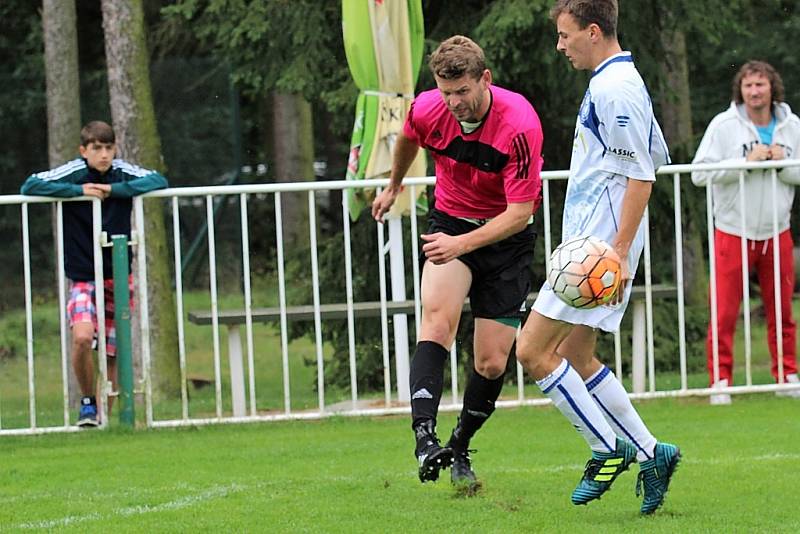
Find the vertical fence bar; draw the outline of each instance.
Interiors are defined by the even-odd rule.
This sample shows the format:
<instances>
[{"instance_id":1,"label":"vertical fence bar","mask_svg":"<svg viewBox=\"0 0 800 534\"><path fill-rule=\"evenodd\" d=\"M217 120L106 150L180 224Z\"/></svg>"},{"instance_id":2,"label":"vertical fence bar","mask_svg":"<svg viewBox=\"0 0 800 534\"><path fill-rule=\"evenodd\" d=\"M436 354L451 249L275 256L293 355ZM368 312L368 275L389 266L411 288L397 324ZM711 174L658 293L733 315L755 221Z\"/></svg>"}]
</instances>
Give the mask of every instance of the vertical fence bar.
<instances>
[{"instance_id":1,"label":"vertical fence bar","mask_svg":"<svg viewBox=\"0 0 800 534\"><path fill-rule=\"evenodd\" d=\"M520 402L525 399L524 388L524 377L525 371L521 364L516 360L516 364L517 392L517 397ZM520 332L522 328L522 323L517 328L516 334L518 338Z\"/></svg>"},{"instance_id":2,"label":"vertical fence bar","mask_svg":"<svg viewBox=\"0 0 800 534\"><path fill-rule=\"evenodd\" d=\"M744 171L740 171L738 184L739 188L739 198L740 220L741 229L740 236L741 269L742 283L743 316L745 355L746 385L752 385L751 361L752 361L752 348L750 340L751 330L751 323L749 283L749 254L747 248L746 212L745 205L746 198L744 187L745 175Z\"/></svg>"},{"instance_id":3,"label":"vertical fence bar","mask_svg":"<svg viewBox=\"0 0 800 534\"><path fill-rule=\"evenodd\" d=\"M153 404L150 349L149 303L147 279L147 271L146 234L144 230L144 214L143 199L137 195L133 200L134 211L137 231L136 236L136 247L137 261L139 273L137 288L140 322L139 329L143 375L143 380L145 391L146 422L149 427L153 422Z\"/></svg>"},{"instance_id":4,"label":"vertical fence bar","mask_svg":"<svg viewBox=\"0 0 800 534\"><path fill-rule=\"evenodd\" d=\"M23 253L24 289L26 324L27 373L28 380L29 412L29 418L31 429L36 429L35 375L34 372L34 351L33 346L32 307L30 257L29 221L28 212L28 203L22 203L21 206Z\"/></svg>"},{"instance_id":5,"label":"vertical fence bar","mask_svg":"<svg viewBox=\"0 0 800 534\"><path fill-rule=\"evenodd\" d=\"M454 340L451 346L450 351L451 377L451 383L452 403L457 405L459 396L458 393L458 369L457 346L457 340Z\"/></svg>"},{"instance_id":6,"label":"vertical fence bar","mask_svg":"<svg viewBox=\"0 0 800 534\"><path fill-rule=\"evenodd\" d=\"M65 428L69 426L69 381L68 368L69 354L67 341L68 335L68 329L66 311L66 286L64 262L63 237L63 202L59 200L56 204L56 256L57 268L59 313L62 384L63 408L63 419Z\"/></svg>"},{"instance_id":7,"label":"vertical fence bar","mask_svg":"<svg viewBox=\"0 0 800 534\"><path fill-rule=\"evenodd\" d=\"M773 290L774 297L776 337L775 341L776 345L777 359L778 383L783 385L784 381L784 362L782 312L782 299L780 280L780 240L777 216L777 210L773 208L777 205L777 170L773 168L771 171L772 215L773 241Z\"/></svg>"},{"instance_id":8,"label":"vertical fence bar","mask_svg":"<svg viewBox=\"0 0 800 534\"><path fill-rule=\"evenodd\" d=\"M411 236L411 259L413 278L415 315L415 338L419 339L421 316L420 277L419 244L419 234L417 221L416 204L416 186L410 185L410 194L412 199L411 206L410 222Z\"/></svg>"},{"instance_id":9,"label":"vertical fence bar","mask_svg":"<svg viewBox=\"0 0 800 534\"><path fill-rule=\"evenodd\" d=\"M676 255L676 273L678 308L679 346L679 354L681 385L681 390L688 389L687 378L686 329L685 321L684 276L682 234L681 187L680 178L680 172L673 175L674 208Z\"/></svg>"},{"instance_id":10,"label":"vertical fence bar","mask_svg":"<svg viewBox=\"0 0 800 534\"><path fill-rule=\"evenodd\" d=\"M614 334L614 342L615 364L615 373L619 381L622 382L623 376L622 352L621 345L621 337L618 329Z\"/></svg>"},{"instance_id":11,"label":"vertical fence bar","mask_svg":"<svg viewBox=\"0 0 800 534\"><path fill-rule=\"evenodd\" d=\"M312 284L314 311L315 337L317 365L317 380L319 408L322 413L325 409L324 368L322 338L322 329L320 307L318 254L317 247L316 211L315 204L315 193L313 190L308 192L308 199L310 242L312 270Z\"/></svg>"},{"instance_id":12,"label":"vertical fence bar","mask_svg":"<svg viewBox=\"0 0 800 534\"><path fill-rule=\"evenodd\" d=\"M710 317L712 341L712 377L715 384L719 382L719 339L717 317L717 297L716 278L715 237L713 211L713 201L712 197L713 181L709 179L706 190L707 226L709 257L710 287Z\"/></svg>"},{"instance_id":13,"label":"vertical fence bar","mask_svg":"<svg viewBox=\"0 0 800 534\"><path fill-rule=\"evenodd\" d=\"M347 327L348 333L348 347L350 378L351 400L354 406L358 399L357 373L354 320L353 300L352 255L351 238L350 233L351 229L349 209L349 196L346 191L342 195L342 202L343 232L345 260L346 296Z\"/></svg>"},{"instance_id":14,"label":"vertical fence bar","mask_svg":"<svg viewBox=\"0 0 800 534\"><path fill-rule=\"evenodd\" d=\"M215 227L212 195L206 195L207 234L209 253L209 266L210 288L212 315L212 329L215 382L215 394L216 416L219 420L222 416L222 401L221 380L219 326L216 263L215 238Z\"/></svg>"},{"instance_id":15,"label":"vertical fence bar","mask_svg":"<svg viewBox=\"0 0 800 534\"><path fill-rule=\"evenodd\" d=\"M100 373L100 399L98 399L99 417L101 426L106 426L108 422L108 411L107 400L111 391L109 385L107 366L107 354L106 350L107 336L105 321L105 301L103 256L101 247L103 241L101 205L101 199L94 198L92 202L93 221L93 242L96 310L97 318L97 335L98 343L97 350Z\"/></svg>"},{"instance_id":16,"label":"vertical fence bar","mask_svg":"<svg viewBox=\"0 0 800 534\"><path fill-rule=\"evenodd\" d=\"M381 331L382 339L383 367L384 376L385 404L389 408L391 401L391 373L389 356L388 319L386 297L386 276L385 261L384 257L386 253L384 238L384 223L377 223L378 258L379 276L380 304ZM376 194L380 193L379 189Z\"/></svg>"},{"instance_id":17,"label":"vertical fence bar","mask_svg":"<svg viewBox=\"0 0 800 534\"><path fill-rule=\"evenodd\" d=\"M545 273L548 273L550 268L550 256L552 252L552 235L550 205L550 201L549 180L542 180L542 189L543 199L542 203L544 232L545 256Z\"/></svg>"},{"instance_id":18,"label":"vertical fence bar","mask_svg":"<svg viewBox=\"0 0 800 534\"><path fill-rule=\"evenodd\" d=\"M645 226L644 239L644 251L645 295L646 329L649 384L649 388L651 392L655 391L654 341L653 314L652 279L650 238L649 219L649 209L645 208L643 220Z\"/></svg>"},{"instance_id":19,"label":"vertical fence bar","mask_svg":"<svg viewBox=\"0 0 800 534\"><path fill-rule=\"evenodd\" d=\"M177 322L179 359L181 388L181 412L183 421L188 419L188 401L186 357L185 340L183 298L182 271L181 267L182 263L180 228L179 206L178 197L174 196L171 199L172 211L173 233L173 253L175 274L176 296L176 308Z\"/></svg>"},{"instance_id":20,"label":"vertical fence bar","mask_svg":"<svg viewBox=\"0 0 800 534\"><path fill-rule=\"evenodd\" d=\"M247 194L243 193L240 196L240 206L242 242L242 260L244 284L245 313L248 362L249 395L251 416L257 414L256 400L254 358L253 322L252 315L252 298L251 285L249 229L248 207L247 206L248 198Z\"/></svg>"},{"instance_id":21,"label":"vertical fence bar","mask_svg":"<svg viewBox=\"0 0 800 534\"><path fill-rule=\"evenodd\" d=\"M278 271L278 283L280 318L281 348L282 360L282 374L284 394L284 410L286 414L291 413L291 399L289 365L288 352L288 331L287 318L286 287L284 257L284 247L282 225L282 212L281 193L276 191L274 200L275 206L276 228L276 240Z\"/></svg>"}]
</instances>

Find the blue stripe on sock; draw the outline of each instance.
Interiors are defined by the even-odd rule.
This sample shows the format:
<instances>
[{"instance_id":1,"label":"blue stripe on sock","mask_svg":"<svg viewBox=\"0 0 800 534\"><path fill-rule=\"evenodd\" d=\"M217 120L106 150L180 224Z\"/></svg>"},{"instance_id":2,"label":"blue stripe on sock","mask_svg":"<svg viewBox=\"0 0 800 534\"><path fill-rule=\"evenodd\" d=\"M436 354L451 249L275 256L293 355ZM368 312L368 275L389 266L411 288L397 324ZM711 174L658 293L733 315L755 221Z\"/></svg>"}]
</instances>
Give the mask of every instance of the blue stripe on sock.
<instances>
[{"instance_id":1,"label":"blue stripe on sock","mask_svg":"<svg viewBox=\"0 0 800 534\"><path fill-rule=\"evenodd\" d=\"M559 377L555 380L553 382L548 388L543 390L543 393L547 394L556 386L557 386L571 367L570 363L566 360L562 360L566 363L566 367Z\"/></svg>"},{"instance_id":2,"label":"blue stripe on sock","mask_svg":"<svg viewBox=\"0 0 800 534\"><path fill-rule=\"evenodd\" d=\"M581 419L590 431L608 448L609 452L613 452L617 449L609 445L579 409L577 405L564 387L559 384L558 388L575 412Z\"/></svg>"},{"instance_id":3,"label":"blue stripe on sock","mask_svg":"<svg viewBox=\"0 0 800 534\"><path fill-rule=\"evenodd\" d=\"M590 392L611 372L609 368L603 365L603 370L594 378L589 382L586 385L587 390Z\"/></svg>"},{"instance_id":4,"label":"blue stripe on sock","mask_svg":"<svg viewBox=\"0 0 800 534\"><path fill-rule=\"evenodd\" d=\"M634 438L631 434L614 416L609 409L608 410L605 406L596 395L591 395L596 403L614 422L623 432L627 437L635 446L636 448L647 456L648 459L653 459L646 451Z\"/></svg>"}]
</instances>

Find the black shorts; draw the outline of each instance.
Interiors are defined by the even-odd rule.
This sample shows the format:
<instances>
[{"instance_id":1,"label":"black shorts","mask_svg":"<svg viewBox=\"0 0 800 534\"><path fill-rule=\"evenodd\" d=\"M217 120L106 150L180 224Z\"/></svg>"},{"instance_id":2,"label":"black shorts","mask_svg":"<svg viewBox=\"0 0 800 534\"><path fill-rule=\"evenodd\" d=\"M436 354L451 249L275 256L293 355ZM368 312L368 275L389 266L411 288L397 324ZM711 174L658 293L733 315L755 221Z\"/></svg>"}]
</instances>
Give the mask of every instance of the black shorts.
<instances>
[{"instance_id":1,"label":"black shorts","mask_svg":"<svg viewBox=\"0 0 800 534\"><path fill-rule=\"evenodd\" d=\"M457 258L470 269L473 279L469 294L472 316L491 319L506 318L522 318L525 313L525 301L531 289L531 267L533 260L536 235L532 225L528 225L524 230L505 239L482 247ZM467 233L479 227L477 224L451 216L434 208L429 215L428 233L442 232L453 236ZM420 247L420 265L424 264L425 256Z\"/></svg>"}]
</instances>

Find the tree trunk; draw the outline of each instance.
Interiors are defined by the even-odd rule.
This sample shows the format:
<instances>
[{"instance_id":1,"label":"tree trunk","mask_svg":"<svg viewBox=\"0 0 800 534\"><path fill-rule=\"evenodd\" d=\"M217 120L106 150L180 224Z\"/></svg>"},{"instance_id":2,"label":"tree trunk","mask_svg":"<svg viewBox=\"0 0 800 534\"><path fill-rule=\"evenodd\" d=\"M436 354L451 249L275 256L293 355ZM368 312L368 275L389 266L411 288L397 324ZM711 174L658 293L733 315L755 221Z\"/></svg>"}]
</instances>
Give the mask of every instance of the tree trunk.
<instances>
[{"instance_id":1,"label":"tree trunk","mask_svg":"<svg viewBox=\"0 0 800 534\"><path fill-rule=\"evenodd\" d=\"M273 97L273 148L276 182L314 181L313 160L314 155L311 105L300 95L274 92ZM308 202L306 194L291 193L282 195L283 234L285 243L303 243L308 241Z\"/></svg>"},{"instance_id":2,"label":"tree trunk","mask_svg":"<svg viewBox=\"0 0 800 534\"><path fill-rule=\"evenodd\" d=\"M80 120L80 95L77 30L76 25L76 10L74 0L43 0L42 18L45 55L48 149L49 164L51 168L58 166L75 157L79 143ZM70 404L76 406L80 396L80 392L74 372L68 373ZM53 204L52 217L52 228L53 242L56 243L56 210ZM57 245L54 252L58 253ZM68 339L67 347L71 345Z\"/></svg>"},{"instance_id":3,"label":"tree trunk","mask_svg":"<svg viewBox=\"0 0 800 534\"><path fill-rule=\"evenodd\" d=\"M664 53L664 59L661 63L666 87L661 93L661 118L665 136L674 162L687 162L692 151L693 139L686 42L684 31L677 28L662 30L661 37ZM707 299L707 265L703 250L703 230L700 224L704 219L704 190L694 187L688 179L684 179L681 187L684 229L683 235L684 269L684 278L687 304L704 304Z\"/></svg>"},{"instance_id":4,"label":"tree trunk","mask_svg":"<svg viewBox=\"0 0 800 534\"><path fill-rule=\"evenodd\" d=\"M102 6L111 111L117 139L118 156L145 167L163 170L163 163L152 98L142 5L142 0L102 0ZM177 325L170 267L171 254L168 249L164 218L163 201L153 199L145 201L145 227L138 230L146 236L151 361L151 370L154 389L161 394L173 396L180 393L180 377L177 344Z\"/></svg>"},{"instance_id":5,"label":"tree trunk","mask_svg":"<svg viewBox=\"0 0 800 534\"><path fill-rule=\"evenodd\" d=\"M74 0L43 0L43 8L42 12L45 52L48 136L48 154L50 167L55 167L76 156L79 143L78 138L80 127L80 111L78 49L76 22L76 12Z\"/></svg>"}]
</instances>

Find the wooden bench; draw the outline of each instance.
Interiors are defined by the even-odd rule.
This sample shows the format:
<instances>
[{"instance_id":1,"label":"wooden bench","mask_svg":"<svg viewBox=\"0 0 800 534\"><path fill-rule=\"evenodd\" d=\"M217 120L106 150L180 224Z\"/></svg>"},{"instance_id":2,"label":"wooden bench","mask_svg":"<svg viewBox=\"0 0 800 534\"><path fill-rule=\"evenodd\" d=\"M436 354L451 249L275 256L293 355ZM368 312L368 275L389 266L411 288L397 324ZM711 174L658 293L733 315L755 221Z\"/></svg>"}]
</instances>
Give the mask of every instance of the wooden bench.
<instances>
[{"instance_id":1,"label":"wooden bench","mask_svg":"<svg viewBox=\"0 0 800 534\"><path fill-rule=\"evenodd\" d=\"M234 416L245 416L245 387L240 326L246 324L246 315L244 309L218 311L217 318L219 324L227 327L233 411ZM644 391L645 362L646 354L646 321L645 286L638 285L633 287L631 298L631 306L633 318L632 368L634 392ZM381 317L381 301L367 301L353 303L353 314L355 319ZM252 323L269 323L279 321L281 316L280 307L251 308ZM322 319L347 319L347 303L330 303L320 305L319 313ZM314 321L314 305L309 305L286 307L286 316L288 321ZM399 301L386 301L387 316L402 314L411 315L415 313L414 300ZM188 319L191 323L199 325L213 325L213 315L211 311L203 310L193 310L188 312ZM660 284L651 285L653 299L675 297L677 290L675 286ZM537 293L533 292L526 298L528 307L534 302ZM471 310L468 298L464 303L463 314Z\"/></svg>"}]
</instances>

